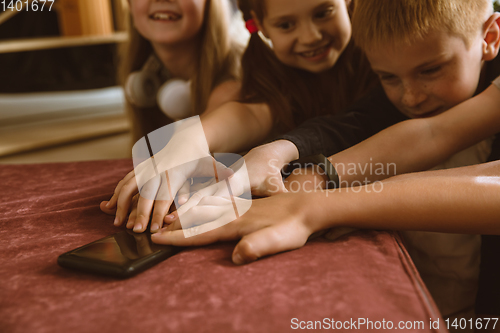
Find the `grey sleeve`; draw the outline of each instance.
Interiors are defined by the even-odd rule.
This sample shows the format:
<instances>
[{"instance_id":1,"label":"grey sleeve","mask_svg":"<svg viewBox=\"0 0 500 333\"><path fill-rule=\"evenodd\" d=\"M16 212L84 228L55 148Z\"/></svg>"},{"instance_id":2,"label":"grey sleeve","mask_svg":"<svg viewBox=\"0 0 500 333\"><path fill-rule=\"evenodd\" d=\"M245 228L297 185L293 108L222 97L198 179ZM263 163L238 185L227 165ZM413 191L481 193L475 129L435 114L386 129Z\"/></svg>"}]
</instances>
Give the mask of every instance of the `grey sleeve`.
<instances>
[{"instance_id":1,"label":"grey sleeve","mask_svg":"<svg viewBox=\"0 0 500 333\"><path fill-rule=\"evenodd\" d=\"M398 111L387 98L381 86L378 86L357 102L343 114L339 116L323 116L310 119L291 131L279 138L289 140L297 146L300 157L318 154L322 154L326 156L330 156L350 147L362 141L384 129L392 125L408 118Z\"/></svg>"}]
</instances>

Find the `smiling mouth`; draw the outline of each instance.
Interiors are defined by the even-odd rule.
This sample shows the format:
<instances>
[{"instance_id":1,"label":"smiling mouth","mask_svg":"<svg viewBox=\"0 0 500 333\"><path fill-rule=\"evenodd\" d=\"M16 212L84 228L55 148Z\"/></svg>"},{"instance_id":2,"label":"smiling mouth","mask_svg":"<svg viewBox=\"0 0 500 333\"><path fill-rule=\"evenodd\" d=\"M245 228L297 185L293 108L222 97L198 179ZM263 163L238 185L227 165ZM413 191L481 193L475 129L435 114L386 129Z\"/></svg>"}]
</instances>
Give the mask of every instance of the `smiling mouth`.
<instances>
[{"instance_id":1,"label":"smiling mouth","mask_svg":"<svg viewBox=\"0 0 500 333\"><path fill-rule=\"evenodd\" d=\"M175 13L169 12L155 12L149 16L150 18L151 19L155 21L176 21L180 19L181 17L182 16Z\"/></svg>"},{"instance_id":2,"label":"smiling mouth","mask_svg":"<svg viewBox=\"0 0 500 333\"><path fill-rule=\"evenodd\" d=\"M320 55L324 53L331 47L331 43L328 43L328 44L324 46L311 51L304 52L300 52L299 54L304 57L307 58L312 58L316 56Z\"/></svg>"}]
</instances>

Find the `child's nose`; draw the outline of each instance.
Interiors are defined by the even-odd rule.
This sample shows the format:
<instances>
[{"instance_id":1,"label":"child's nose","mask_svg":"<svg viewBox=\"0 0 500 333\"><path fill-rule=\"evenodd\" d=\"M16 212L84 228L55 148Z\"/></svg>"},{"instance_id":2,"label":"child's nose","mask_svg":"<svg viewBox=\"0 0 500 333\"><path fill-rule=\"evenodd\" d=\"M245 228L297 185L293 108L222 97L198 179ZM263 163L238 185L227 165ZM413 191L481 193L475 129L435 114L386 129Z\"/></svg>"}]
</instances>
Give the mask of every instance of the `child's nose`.
<instances>
[{"instance_id":1,"label":"child's nose","mask_svg":"<svg viewBox=\"0 0 500 333\"><path fill-rule=\"evenodd\" d=\"M413 108L418 106L423 102L424 102L427 97L427 96L422 90L417 87L413 86L406 86L405 88L404 86L404 91L402 101L403 104L407 107Z\"/></svg>"},{"instance_id":2,"label":"child's nose","mask_svg":"<svg viewBox=\"0 0 500 333\"><path fill-rule=\"evenodd\" d=\"M302 30L301 28L299 39L302 44L313 44L321 40L322 40L322 34L319 28L315 24L311 22L303 26Z\"/></svg>"}]
</instances>

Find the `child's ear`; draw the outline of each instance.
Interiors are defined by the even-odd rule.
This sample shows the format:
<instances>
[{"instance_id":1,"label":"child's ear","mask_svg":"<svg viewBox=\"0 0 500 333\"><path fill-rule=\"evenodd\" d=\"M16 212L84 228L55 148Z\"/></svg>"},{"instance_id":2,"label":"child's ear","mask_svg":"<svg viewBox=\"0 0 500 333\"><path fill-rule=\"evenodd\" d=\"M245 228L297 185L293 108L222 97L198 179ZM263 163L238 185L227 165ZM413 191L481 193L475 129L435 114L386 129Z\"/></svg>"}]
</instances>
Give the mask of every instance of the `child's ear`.
<instances>
[{"instance_id":1,"label":"child's ear","mask_svg":"<svg viewBox=\"0 0 500 333\"><path fill-rule=\"evenodd\" d=\"M492 60L496 57L499 51L500 43L500 13L493 13L485 23L484 26L483 56L483 60L487 61Z\"/></svg>"},{"instance_id":2,"label":"child's ear","mask_svg":"<svg viewBox=\"0 0 500 333\"><path fill-rule=\"evenodd\" d=\"M254 21L257 27L262 34L267 38L269 38L268 35L259 19L257 17L254 11L251 11L251 14Z\"/></svg>"}]
</instances>

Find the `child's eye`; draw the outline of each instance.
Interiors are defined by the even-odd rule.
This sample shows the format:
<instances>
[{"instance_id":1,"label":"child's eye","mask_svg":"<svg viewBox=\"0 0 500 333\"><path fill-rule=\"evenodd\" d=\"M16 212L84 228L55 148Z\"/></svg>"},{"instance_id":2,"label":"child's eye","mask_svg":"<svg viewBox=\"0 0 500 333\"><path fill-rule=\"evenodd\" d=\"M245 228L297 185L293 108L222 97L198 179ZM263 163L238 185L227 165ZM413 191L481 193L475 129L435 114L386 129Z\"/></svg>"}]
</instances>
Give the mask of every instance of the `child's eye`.
<instances>
[{"instance_id":1,"label":"child's eye","mask_svg":"<svg viewBox=\"0 0 500 333\"><path fill-rule=\"evenodd\" d=\"M382 81L389 82L393 81L397 78L393 75L379 75L379 79Z\"/></svg>"},{"instance_id":2,"label":"child's eye","mask_svg":"<svg viewBox=\"0 0 500 333\"><path fill-rule=\"evenodd\" d=\"M321 11L315 14L315 18L320 19L326 18L330 16L333 12L333 10L332 8L328 8L328 9L321 10Z\"/></svg>"},{"instance_id":3,"label":"child's eye","mask_svg":"<svg viewBox=\"0 0 500 333\"><path fill-rule=\"evenodd\" d=\"M277 23L276 27L282 30L287 30L291 29L293 25L292 24L291 22L283 22L278 24Z\"/></svg>"},{"instance_id":4,"label":"child's eye","mask_svg":"<svg viewBox=\"0 0 500 333\"><path fill-rule=\"evenodd\" d=\"M425 70L424 69L421 73L424 75L429 75L434 74L440 71L442 67L440 66L434 66L436 67L429 68Z\"/></svg>"}]
</instances>

